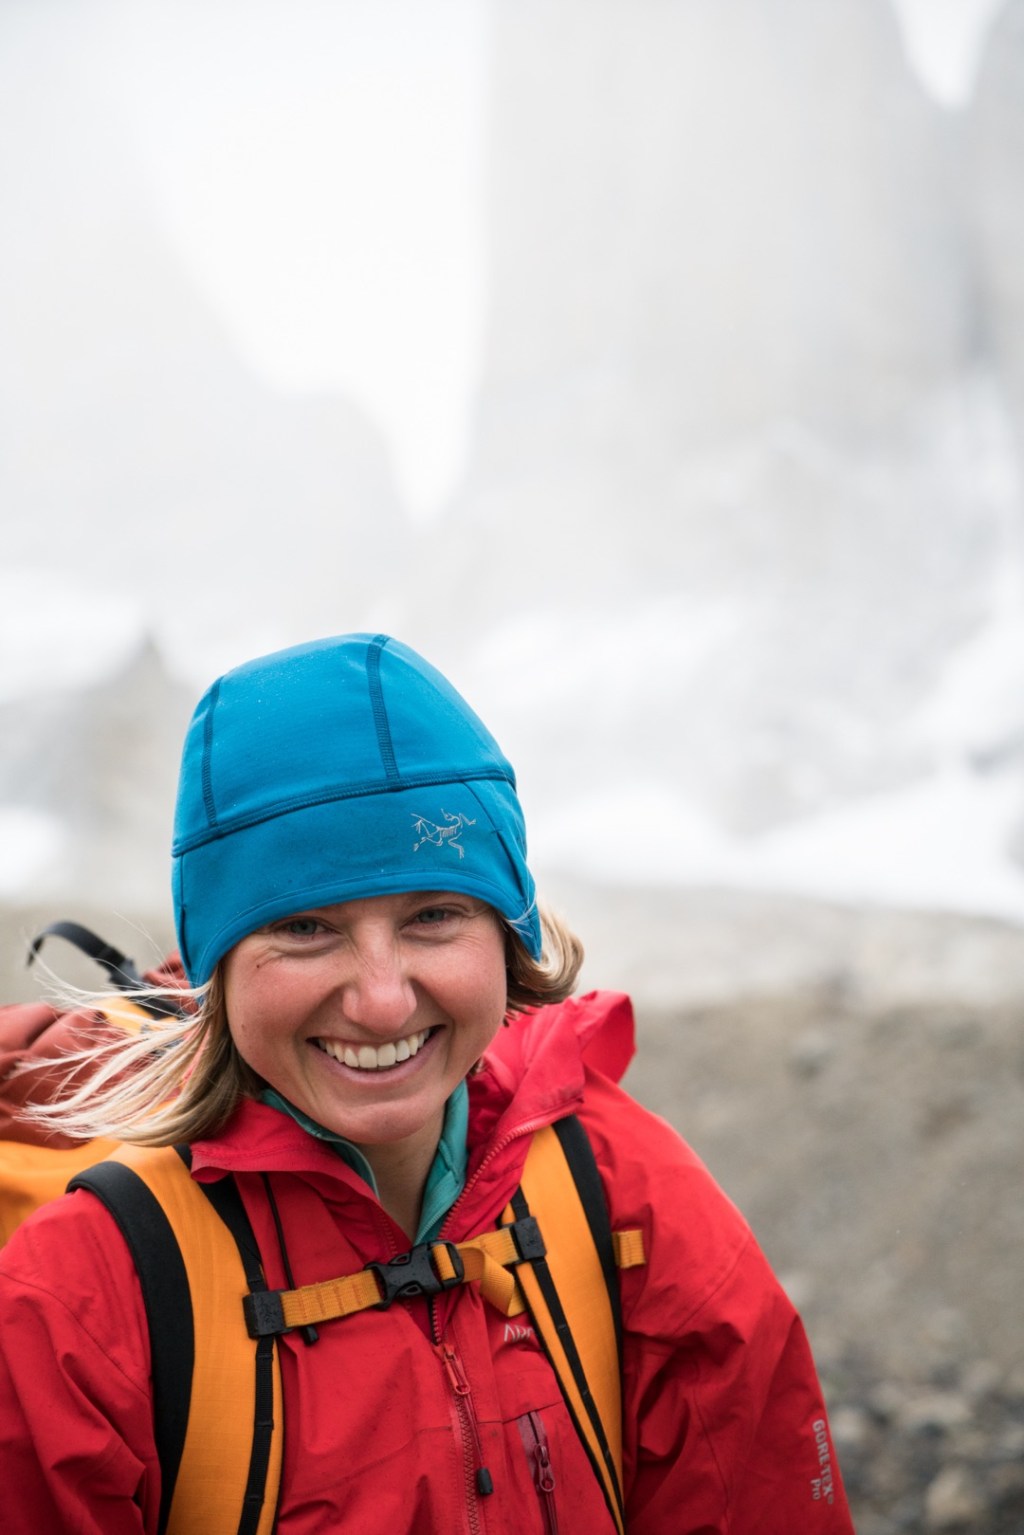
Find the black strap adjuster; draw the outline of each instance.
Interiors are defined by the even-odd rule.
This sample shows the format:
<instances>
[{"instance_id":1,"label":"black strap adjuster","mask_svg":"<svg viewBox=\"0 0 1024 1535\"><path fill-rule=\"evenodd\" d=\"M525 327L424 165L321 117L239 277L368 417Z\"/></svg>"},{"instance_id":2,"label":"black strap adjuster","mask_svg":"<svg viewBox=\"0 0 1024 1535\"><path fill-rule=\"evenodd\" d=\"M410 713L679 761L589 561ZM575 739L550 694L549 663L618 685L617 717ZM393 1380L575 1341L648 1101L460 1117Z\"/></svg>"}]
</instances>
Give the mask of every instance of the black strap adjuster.
<instances>
[{"instance_id":1,"label":"black strap adjuster","mask_svg":"<svg viewBox=\"0 0 1024 1535\"><path fill-rule=\"evenodd\" d=\"M283 1336L293 1330L285 1323L281 1291L259 1290L251 1292L243 1297L243 1310L248 1334L252 1338Z\"/></svg>"},{"instance_id":2,"label":"black strap adjuster","mask_svg":"<svg viewBox=\"0 0 1024 1535\"><path fill-rule=\"evenodd\" d=\"M367 1263L367 1270L374 1274L381 1288L382 1296L375 1309L388 1309L396 1300L437 1295L462 1282L465 1274L463 1261L456 1247L450 1242L417 1243L412 1249L385 1262ZM453 1270L452 1277L443 1278L438 1274L432 1260L433 1250L438 1247L445 1248Z\"/></svg>"},{"instance_id":3,"label":"black strap adjuster","mask_svg":"<svg viewBox=\"0 0 1024 1535\"><path fill-rule=\"evenodd\" d=\"M534 1262L545 1257L547 1250L537 1219L531 1215L518 1218L510 1227L519 1257L518 1261Z\"/></svg>"}]
</instances>

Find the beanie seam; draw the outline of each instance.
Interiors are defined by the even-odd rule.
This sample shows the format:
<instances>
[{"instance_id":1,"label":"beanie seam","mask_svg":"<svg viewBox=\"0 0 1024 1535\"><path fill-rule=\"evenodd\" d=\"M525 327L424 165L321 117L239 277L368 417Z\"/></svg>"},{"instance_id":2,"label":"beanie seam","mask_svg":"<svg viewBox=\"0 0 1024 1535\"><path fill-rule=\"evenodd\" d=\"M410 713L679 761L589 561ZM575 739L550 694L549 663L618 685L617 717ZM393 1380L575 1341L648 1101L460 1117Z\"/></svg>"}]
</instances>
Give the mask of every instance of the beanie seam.
<instances>
[{"instance_id":1,"label":"beanie seam","mask_svg":"<svg viewBox=\"0 0 1024 1535\"><path fill-rule=\"evenodd\" d=\"M507 772L500 768L486 769L475 767L463 773L450 769L430 774L413 775L403 780L383 783L376 780L296 797L218 821L214 819L209 827L200 832L175 839L171 855L177 857L217 839L293 812L329 803L421 788L458 783L468 785L476 780L507 782L514 789L514 783Z\"/></svg>"},{"instance_id":2,"label":"beanie seam","mask_svg":"<svg viewBox=\"0 0 1024 1535\"><path fill-rule=\"evenodd\" d=\"M201 771L203 801L209 825L214 828L217 824L217 814L213 791L212 776L213 718L219 697L220 679L211 687L204 725L202 772Z\"/></svg>"},{"instance_id":3,"label":"beanie seam","mask_svg":"<svg viewBox=\"0 0 1024 1535\"><path fill-rule=\"evenodd\" d=\"M386 777L391 784L400 780L380 676L381 653L388 640L387 635L377 635L368 646L366 663L368 687L378 747Z\"/></svg>"}]
</instances>

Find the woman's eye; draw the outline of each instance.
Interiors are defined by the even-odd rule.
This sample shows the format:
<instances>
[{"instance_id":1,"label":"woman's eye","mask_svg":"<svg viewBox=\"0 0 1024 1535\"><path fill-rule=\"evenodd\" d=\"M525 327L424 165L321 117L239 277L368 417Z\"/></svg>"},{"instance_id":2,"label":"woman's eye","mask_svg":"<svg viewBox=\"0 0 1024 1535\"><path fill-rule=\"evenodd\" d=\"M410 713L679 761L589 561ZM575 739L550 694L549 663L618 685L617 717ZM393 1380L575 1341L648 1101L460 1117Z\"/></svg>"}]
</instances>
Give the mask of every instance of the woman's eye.
<instances>
[{"instance_id":1,"label":"woman's eye","mask_svg":"<svg viewBox=\"0 0 1024 1535\"><path fill-rule=\"evenodd\" d=\"M279 924L277 930L287 935L302 938L315 936L321 929L321 923L315 918L304 916L298 916L287 919Z\"/></svg>"},{"instance_id":2,"label":"woman's eye","mask_svg":"<svg viewBox=\"0 0 1024 1535\"><path fill-rule=\"evenodd\" d=\"M457 914L450 909L443 907L430 907L417 912L414 920L418 924L426 926L438 926L451 919Z\"/></svg>"}]
</instances>

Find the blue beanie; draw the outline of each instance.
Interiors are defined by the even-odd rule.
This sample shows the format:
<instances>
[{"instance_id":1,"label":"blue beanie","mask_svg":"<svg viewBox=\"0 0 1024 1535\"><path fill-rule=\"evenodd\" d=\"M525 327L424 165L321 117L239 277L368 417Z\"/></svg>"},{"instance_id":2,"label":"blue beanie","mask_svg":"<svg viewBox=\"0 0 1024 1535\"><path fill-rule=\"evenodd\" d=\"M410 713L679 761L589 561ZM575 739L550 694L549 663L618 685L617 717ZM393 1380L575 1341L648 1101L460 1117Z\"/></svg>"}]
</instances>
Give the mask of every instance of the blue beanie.
<instances>
[{"instance_id":1,"label":"blue beanie","mask_svg":"<svg viewBox=\"0 0 1024 1535\"><path fill-rule=\"evenodd\" d=\"M185 969L194 985L208 981L219 959L245 935L290 913L362 897L420 890L465 892L488 903L510 922L533 958L540 957L541 935L514 772L490 733L445 678L408 647L386 636L354 634L315 641L251 661L217 680L198 703L186 738L178 789L173 845L173 888L178 939Z\"/></svg>"}]
</instances>

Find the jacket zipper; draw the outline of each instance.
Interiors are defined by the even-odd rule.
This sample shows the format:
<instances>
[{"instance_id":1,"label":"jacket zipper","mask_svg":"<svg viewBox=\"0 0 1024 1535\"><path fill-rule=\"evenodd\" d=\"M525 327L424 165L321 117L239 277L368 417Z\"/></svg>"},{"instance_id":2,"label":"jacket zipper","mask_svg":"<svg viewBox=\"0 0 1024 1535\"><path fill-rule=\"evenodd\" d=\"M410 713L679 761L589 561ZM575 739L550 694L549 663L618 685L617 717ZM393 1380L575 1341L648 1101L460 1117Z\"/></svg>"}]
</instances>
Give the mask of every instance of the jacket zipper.
<instances>
[{"instance_id":1,"label":"jacket zipper","mask_svg":"<svg viewBox=\"0 0 1024 1535\"><path fill-rule=\"evenodd\" d=\"M542 1418L537 1412L532 1411L518 1418L520 1432L527 1455L532 1464L533 1478L541 1505L546 1535L558 1535L558 1527L555 1500L555 1478L551 1464L548 1441Z\"/></svg>"},{"instance_id":2,"label":"jacket zipper","mask_svg":"<svg viewBox=\"0 0 1024 1535\"><path fill-rule=\"evenodd\" d=\"M483 1464L482 1450L471 1399L471 1389L457 1352L449 1343L438 1343L436 1347L452 1390L461 1437L467 1510L470 1529L475 1535L481 1528L478 1506L479 1499L493 1492L493 1481L489 1471Z\"/></svg>"},{"instance_id":3,"label":"jacket zipper","mask_svg":"<svg viewBox=\"0 0 1024 1535\"><path fill-rule=\"evenodd\" d=\"M502 1153L510 1144L524 1136L531 1135L548 1124L549 1120L544 1117L519 1126L493 1145L485 1156L469 1181L462 1190L445 1218L440 1236L443 1240L449 1230L453 1217L489 1163Z\"/></svg>"},{"instance_id":4,"label":"jacket zipper","mask_svg":"<svg viewBox=\"0 0 1024 1535\"><path fill-rule=\"evenodd\" d=\"M524 1135L529 1135L546 1125L547 1120L541 1119L519 1127L492 1146L471 1179L463 1188L445 1217L442 1228L438 1235L438 1240L446 1239L453 1217L488 1163L514 1141ZM436 1299L432 1296L428 1301L429 1323L432 1337L439 1353L442 1347L442 1334L438 1321Z\"/></svg>"},{"instance_id":5,"label":"jacket zipper","mask_svg":"<svg viewBox=\"0 0 1024 1535\"><path fill-rule=\"evenodd\" d=\"M493 1492L493 1482L490 1472L482 1463L482 1452L471 1401L471 1389L457 1354L452 1346L443 1342L437 1316L436 1302L432 1297L428 1302L431 1332L434 1338L435 1348L444 1368L453 1393L462 1444L468 1519L472 1535L477 1535L481 1528L478 1507L478 1499ZM548 1121L542 1118L519 1126L493 1145L459 1195L445 1218L439 1237L443 1239L457 1210L486 1166L514 1141L543 1127Z\"/></svg>"}]
</instances>

